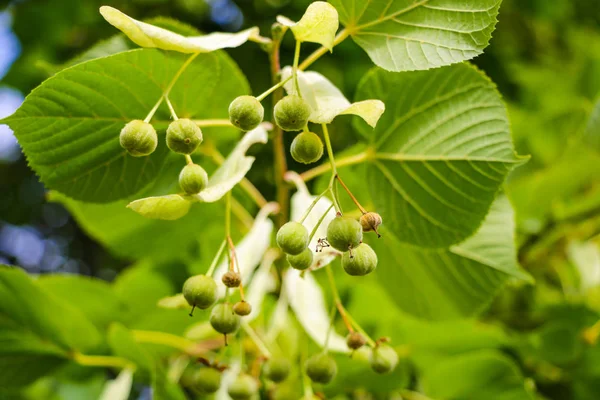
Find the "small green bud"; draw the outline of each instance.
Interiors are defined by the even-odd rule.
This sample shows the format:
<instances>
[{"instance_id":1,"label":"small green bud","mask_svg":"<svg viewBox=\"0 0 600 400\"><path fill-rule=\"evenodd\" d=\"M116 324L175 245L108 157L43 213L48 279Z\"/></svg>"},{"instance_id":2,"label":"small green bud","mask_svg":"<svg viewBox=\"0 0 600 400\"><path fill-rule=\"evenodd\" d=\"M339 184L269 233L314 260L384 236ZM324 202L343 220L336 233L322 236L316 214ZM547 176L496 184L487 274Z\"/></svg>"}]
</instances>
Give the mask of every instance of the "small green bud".
<instances>
[{"instance_id":1,"label":"small green bud","mask_svg":"<svg viewBox=\"0 0 600 400\"><path fill-rule=\"evenodd\" d=\"M240 374L232 384L228 387L227 392L233 400L248 400L258 393L258 384L254 378L246 374Z\"/></svg>"},{"instance_id":2,"label":"small green bud","mask_svg":"<svg viewBox=\"0 0 600 400\"><path fill-rule=\"evenodd\" d=\"M274 115L277 125L282 129L286 131L297 131L302 129L307 125L311 112L311 108L305 100L296 95L289 95L280 100L274 107Z\"/></svg>"},{"instance_id":3,"label":"small green bud","mask_svg":"<svg viewBox=\"0 0 600 400\"><path fill-rule=\"evenodd\" d=\"M342 258L342 266L348 275L357 276L363 276L369 274L376 268L378 261L375 251L366 243L361 243L359 246L349 252L343 253Z\"/></svg>"},{"instance_id":4,"label":"small green bud","mask_svg":"<svg viewBox=\"0 0 600 400\"><path fill-rule=\"evenodd\" d=\"M308 247L308 231L303 225L297 222L292 221L283 225L279 230L276 237L276 241L278 245L286 254L297 255L303 252Z\"/></svg>"},{"instance_id":5,"label":"small green bud","mask_svg":"<svg viewBox=\"0 0 600 400\"><path fill-rule=\"evenodd\" d=\"M346 341L347 345L350 349L355 350L356 350L360 348L366 344L366 340L365 338L361 333L357 332L352 332L347 336Z\"/></svg>"},{"instance_id":6,"label":"small green bud","mask_svg":"<svg viewBox=\"0 0 600 400\"><path fill-rule=\"evenodd\" d=\"M223 275L221 279L223 283L226 287L232 288L239 287L241 283L241 277L237 272L233 271L228 271Z\"/></svg>"},{"instance_id":7,"label":"small green bud","mask_svg":"<svg viewBox=\"0 0 600 400\"><path fill-rule=\"evenodd\" d=\"M377 228L381 225L382 221L382 217L378 213L372 212L368 212L363 214L360 219L360 223L362 227L364 232L374 231L380 237L379 232L378 234Z\"/></svg>"},{"instance_id":8,"label":"small green bud","mask_svg":"<svg viewBox=\"0 0 600 400\"><path fill-rule=\"evenodd\" d=\"M331 382L337 373L337 365L334 359L326 353L319 353L310 357L306 362L305 366L307 375L314 382L324 384Z\"/></svg>"},{"instance_id":9,"label":"small green bud","mask_svg":"<svg viewBox=\"0 0 600 400\"><path fill-rule=\"evenodd\" d=\"M179 184L181 188L186 194L191 195L196 194L203 190L207 186L208 182L208 176L206 172L200 165L194 164L187 164L181 171L179 175Z\"/></svg>"},{"instance_id":10,"label":"small green bud","mask_svg":"<svg viewBox=\"0 0 600 400\"><path fill-rule=\"evenodd\" d=\"M288 254L286 257L291 267L298 270L304 270L308 268L312 265L313 259L313 253L311 249L307 247L300 254L296 255L292 255Z\"/></svg>"},{"instance_id":11,"label":"small green bud","mask_svg":"<svg viewBox=\"0 0 600 400\"><path fill-rule=\"evenodd\" d=\"M214 393L220 388L221 380L221 373L217 370L213 368L200 368L194 376L196 386L201 392L206 393Z\"/></svg>"},{"instance_id":12,"label":"small green bud","mask_svg":"<svg viewBox=\"0 0 600 400\"><path fill-rule=\"evenodd\" d=\"M312 132L302 132L296 136L291 145L291 155L295 161L305 164L310 164L319 160L323 154L323 144L319 136Z\"/></svg>"},{"instance_id":13,"label":"small green bud","mask_svg":"<svg viewBox=\"0 0 600 400\"><path fill-rule=\"evenodd\" d=\"M245 316L249 315L252 311L252 307L251 304L243 300L234 304L233 309L234 313L240 316Z\"/></svg>"},{"instance_id":14,"label":"small green bud","mask_svg":"<svg viewBox=\"0 0 600 400\"><path fill-rule=\"evenodd\" d=\"M229 118L232 124L243 131L249 131L254 129L263 121L264 115L264 109L261 103L255 97L246 95L244 96L240 96L232 101L229 107Z\"/></svg>"},{"instance_id":15,"label":"small green bud","mask_svg":"<svg viewBox=\"0 0 600 400\"><path fill-rule=\"evenodd\" d=\"M202 309L207 309L215 303L217 299L217 287L216 283L212 278L205 275L198 275L190 277L186 280L183 286L183 293L184 297L190 306Z\"/></svg>"},{"instance_id":16,"label":"small green bud","mask_svg":"<svg viewBox=\"0 0 600 400\"><path fill-rule=\"evenodd\" d=\"M327 229L327 240L332 247L342 252L345 252L357 247L360 243L363 237L361 224L357 221L349 217L344 217L338 214L336 218L331 221Z\"/></svg>"},{"instance_id":17,"label":"small green bud","mask_svg":"<svg viewBox=\"0 0 600 400\"><path fill-rule=\"evenodd\" d=\"M384 344L379 344L373 351L371 358L371 368L376 372L382 374L390 372L397 366L399 360L396 352L393 348L388 345Z\"/></svg>"},{"instance_id":18,"label":"small green bud","mask_svg":"<svg viewBox=\"0 0 600 400\"><path fill-rule=\"evenodd\" d=\"M284 381L288 376L290 372L291 366L289 360L280 357L278 358L272 358L268 360L264 366L264 373L266 378L276 383Z\"/></svg>"},{"instance_id":19,"label":"small green bud","mask_svg":"<svg viewBox=\"0 0 600 400\"><path fill-rule=\"evenodd\" d=\"M229 334L234 333L238 330L241 321L238 315L234 314L232 306L228 303L223 303L215 306L212 311L210 317L210 323L213 328L216 331L223 334Z\"/></svg>"},{"instance_id":20,"label":"small green bud","mask_svg":"<svg viewBox=\"0 0 600 400\"><path fill-rule=\"evenodd\" d=\"M178 120L171 122L167 129L166 139L167 145L174 152L188 155L194 152L201 143L203 139L202 131L194 122L188 119L178 119Z\"/></svg>"},{"instance_id":21,"label":"small green bud","mask_svg":"<svg viewBox=\"0 0 600 400\"><path fill-rule=\"evenodd\" d=\"M120 133L120 145L131 155L135 157L147 156L154 152L157 146L158 140L156 131L152 125L141 120L133 120L126 124Z\"/></svg>"}]
</instances>

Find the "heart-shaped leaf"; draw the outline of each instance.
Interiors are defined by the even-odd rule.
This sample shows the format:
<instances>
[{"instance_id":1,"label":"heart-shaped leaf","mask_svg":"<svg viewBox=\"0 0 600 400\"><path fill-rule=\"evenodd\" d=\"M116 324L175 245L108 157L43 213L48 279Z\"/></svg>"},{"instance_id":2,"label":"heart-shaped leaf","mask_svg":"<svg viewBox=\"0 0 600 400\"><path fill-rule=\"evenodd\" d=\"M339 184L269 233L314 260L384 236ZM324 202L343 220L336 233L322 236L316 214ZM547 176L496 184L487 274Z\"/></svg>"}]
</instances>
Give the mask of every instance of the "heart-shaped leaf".
<instances>
[{"instance_id":1,"label":"heart-shaped leaf","mask_svg":"<svg viewBox=\"0 0 600 400\"><path fill-rule=\"evenodd\" d=\"M300 42L311 42L318 43L332 51L335 34L339 27L338 14L337 10L331 4L321 1L317 1L310 4L301 19L296 23L283 16L277 16L278 22L286 26L290 27L296 40Z\"/></svg>"}]
</instances>

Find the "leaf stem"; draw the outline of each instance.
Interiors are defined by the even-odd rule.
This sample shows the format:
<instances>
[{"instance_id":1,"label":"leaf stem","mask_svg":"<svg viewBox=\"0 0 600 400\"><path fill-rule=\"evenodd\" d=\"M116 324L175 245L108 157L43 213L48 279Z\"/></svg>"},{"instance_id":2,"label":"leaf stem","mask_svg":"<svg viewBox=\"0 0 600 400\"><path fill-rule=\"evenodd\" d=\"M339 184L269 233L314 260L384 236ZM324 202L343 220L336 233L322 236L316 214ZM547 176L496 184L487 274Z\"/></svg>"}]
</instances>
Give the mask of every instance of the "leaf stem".
<instances>
[{"instance_id":1,"label":"leaf stem","mask_svg":"<svg viewBox=\"0 0 600 400\"><path fill-rule=\"evenodd\" d=\"M327 53L328 49L323 46L315 51L310 55L297 67L301 70L305 70L306 69L322 56ZM334 47L344 41L351 33L346 29L342 29L336 36L333 43Z\"/></svg>"},{"instance_id":2,"label":"leaf stem","mask_svg":"<svg viewBox=\"0 0 600 400\"><path fill-rule=\"evenodd\" d=\"M124 369L128 368L135 369L135 364L125 358L113 356L87 355L83 354L76 351L71 354L71 359L80 365L87 366L105 367L114 368Z\"/></svg>"},{"instance_id":3,"label":"leaf stem","mask_svg":"<svg viewBox=\"0 0 600 400\"><path fill-rule=\"evenodd\" d=\"M307 182L333 169L330 163L324 163L301 174L300 175L303 181ZM367 152L362 152L355 155L342 158L338 158L336 161L336 166L339 167L348 166L358 164L368 159L368 155Z\"/></svg>"},{"instance_id":4,"label":"leaf stem","mask_svg":"<svg viewBox=\"0 0 600 400\"><path fill-rule=\"evenodd\" d=\"M267 358L271 358L271 354L266 345L258 335L254 329L246 322L242 321L242 327L244 330L256 345L262 354Z\"/></svg>"},{"instance_id":5,"label":"leaf stem","mask_svg":"<svg viewBox=\"0 0 600 400\"><path fill-rule=\"evenodd\" d=\"M212 261L210 266L206 274L206 275L210 277L213 273L215 269L225 247L228 241L224 240Z\"/></svg>"}]
</instances>

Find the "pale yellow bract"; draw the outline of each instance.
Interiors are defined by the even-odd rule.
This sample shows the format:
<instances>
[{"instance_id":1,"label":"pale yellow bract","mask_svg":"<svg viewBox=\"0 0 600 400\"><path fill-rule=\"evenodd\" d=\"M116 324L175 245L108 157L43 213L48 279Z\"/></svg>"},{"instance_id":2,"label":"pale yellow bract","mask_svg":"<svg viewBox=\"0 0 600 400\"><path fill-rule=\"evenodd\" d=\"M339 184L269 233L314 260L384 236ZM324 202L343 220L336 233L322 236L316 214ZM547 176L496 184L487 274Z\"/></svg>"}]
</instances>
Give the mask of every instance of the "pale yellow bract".
<instances>
[{"instance_id":1,"label":"pale yellow bract","mask_svg":"<svg viewBox=\"0 0 600 400\"><path fill-rule=\"evenodd\" d=\"M310 4L302 18L297 23L284 16L278 16L277 21L283 25L289 27L292 31L296 40L300 42L310 42L317 43L322 45L331 51L333 48L334 38L339 26L338 14L336 9L331 4L320 1Z\"/></svg>"}]
</instances>

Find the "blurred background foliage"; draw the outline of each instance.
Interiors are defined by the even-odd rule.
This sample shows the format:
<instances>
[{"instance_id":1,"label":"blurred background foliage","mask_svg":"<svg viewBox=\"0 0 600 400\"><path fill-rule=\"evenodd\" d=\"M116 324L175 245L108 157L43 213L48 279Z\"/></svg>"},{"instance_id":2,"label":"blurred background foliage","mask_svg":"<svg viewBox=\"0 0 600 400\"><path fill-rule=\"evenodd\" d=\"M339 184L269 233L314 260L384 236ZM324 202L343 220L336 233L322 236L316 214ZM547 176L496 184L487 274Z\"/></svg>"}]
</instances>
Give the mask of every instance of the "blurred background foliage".
<instances>
[{"instance_id":1,"label":"blurred background foliage","mask_svg":"<svg viewBox=\"0 0 600 400\"><path fill-rule=\"evenodd\" d=\"M597 0L504 0L492 44L474 62L497 84L508 105L517 152L532 158L509 177L505 190L516 211L519 262L536 279L536 284L509 284L478 320L428 323L403 314L370 277L357 290L349 277L338 275L341 292L352 314L374 335L390 335L404 360L393 377L373 378L367 383L358 379L351 363L340 358L341 377L325 393L365 399L400 390L404 399L420 399L412 390L425 391L432 399L552 399L597 400L600 396L600 225L600 128L588 122L600 95L600 7ZM18 265L33 273L65 272L98 277L110 283L125 311L117 304L95 304L90 292L107 290L108 285L96 283L81 291L60 290L69 283L47 277L39 282L44 288L82 305L85 310L107 309L92 321L102 326L115 319L112 310L133 329L169 328L174 333L182 333L190 321L181 321L180 315L154 307L156 299L175 293L189 273L201 271L212 256L200 249L211 248L220 226L198 224L171 230L168 238L159 238L149 261L144 247L136 246L136 229L114 232L89 230L111 216L111 209L97 210L97 222L76 223L71 213L78 214L77 206L68 210L58 203L48 202L47 193L28 166L7 126L0 126L0 263ZM168 16L184 21L203 31L234 31L257 24L266 35L277 13L299 19L310 0L85 0L21 0L0 4L0 117L13 113L26 94L61 67L99 41L112 37L117 32L98 15L99 5L111 5L139 19ZM75 375L67 371L39 382L19 397L65 399L95 398L103 384L102 374L84 368ZM365 53L349 40L314 65L352 98L357 82L372 65ZM255 94L271 86L266 56L256 45L247 45L229 52L247 76ZM268 199L274 197L271 150L264 146L249 177ZM357 142L348 119L337 119L331 130L334 148L341 151ZM282 60L290 63L294 42L284 40ZM148 387L140 386L134 391L139 398L149 398ZM164 228L159 224L142 228L159 236ZM194 239L174 248L184 233ZM305 168L293 163L290 168L300 172ZM307 54L315 48L307 44L303 49ZM274 298L267 298L267 307L274 306ZM131 44L121 42L114 45L128 48Z\"/></svg>"}]
</instances>

